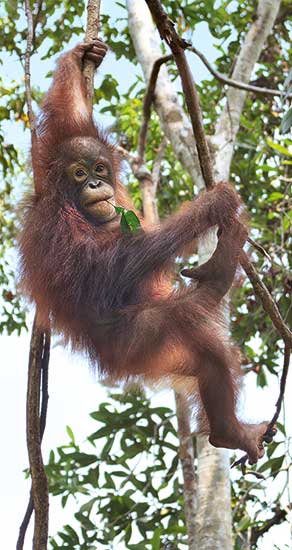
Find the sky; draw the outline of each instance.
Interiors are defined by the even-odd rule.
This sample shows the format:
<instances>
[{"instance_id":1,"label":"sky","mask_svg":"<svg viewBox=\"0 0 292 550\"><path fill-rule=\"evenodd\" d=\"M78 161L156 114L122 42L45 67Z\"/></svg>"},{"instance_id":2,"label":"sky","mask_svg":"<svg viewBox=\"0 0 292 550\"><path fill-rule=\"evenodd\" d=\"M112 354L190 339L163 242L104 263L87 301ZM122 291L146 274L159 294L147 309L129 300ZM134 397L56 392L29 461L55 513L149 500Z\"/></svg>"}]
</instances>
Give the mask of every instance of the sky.
<instances>
[{"instance_id":1,"label":"sky","mask_svg":"<svg viewBox=\"0 0 292 550\"><path fill-rule=\"evenodd\" d=\"M15 548L18 530L27 503L30 482L24 479L23 470L28 466L25 436L25 412L29 334L23 333L22 337L2 335L0 341L1 356L0 381L0 412L1 416L0 439L2 446L0 476L0 488L1 547L6 550L11 550ZM43 450L45 462L50 450L67 441L66 424L72 428L78 442L82 442L93 428L93 423L88 414L97 408L106 395L106 390L97 381L87 367L86 362L81 356L73 355L62 347L59 341L54 341L51 353L49 391L50 395L47 426L44 439ZM256 389L255 378L250 378L248 392L245 392L244 405L247 420L259 421L272 416L277 395L278 387L275 378L266 390ZM129 71L138 73L139 67L133 67L124 59L117 61L110 52L101 68L96 84L102 79L102 75L109 72L118 80L122 91L126 91L131 77ZM71 520L74 509L73 503L63 511L57 498L53 498L50 507L50 532L52 536L66 522ZM195 42L212 63L216 57L216 52L206 24L202 23L196 27ZM32 63L33 82L46 89L48 84L44 77L51 67L50 63L40 61L40 56L35 56ZM27 154L29 149L29 142L18 124L7 128L6 141L12 141ZM260 548L264 550L269 550L273 547L272 542L283 544L289 540L289 530L286 526L274 530L274 534L264 538ZM4 74L17 80L22 79L21 68L15 59L4 59ZM196 57L192 55L191 66L197 81L207 76L207 71ZM108 0L104 4L108 13L114 16L119 15L120 8L116 8L114 0ZM287 412L288 430L292 436L291 405ZM165 401L165 391L153 397L157 403ZM25 550L31 549L31 529L26 538ZM111 122L108 117L102 116L99 120L104 127ZM288 383L287 395L292 384L290 372ZM30 329L33 316L30 312L29 319ZM172 399L171 393L166 399Z\"/></svg>"}]
</instances>

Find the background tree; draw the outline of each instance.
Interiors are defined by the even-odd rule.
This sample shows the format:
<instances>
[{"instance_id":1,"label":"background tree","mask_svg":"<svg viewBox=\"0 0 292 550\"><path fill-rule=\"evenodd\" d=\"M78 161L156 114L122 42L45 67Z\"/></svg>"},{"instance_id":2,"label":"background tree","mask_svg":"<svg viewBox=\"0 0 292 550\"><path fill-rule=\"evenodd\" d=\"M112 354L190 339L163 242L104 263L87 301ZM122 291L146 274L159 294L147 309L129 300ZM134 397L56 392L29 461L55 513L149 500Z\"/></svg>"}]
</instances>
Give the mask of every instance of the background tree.
<instances>
[{"instance_id":1,"label":"background tree","mask_svg":"<svg viewBox=\"0 0 292 550\"><path fill-rule=\"evenodd\" d=\"M291 134L279 135L280 122L290 103L282 98L289 87L291 49L288 38L291 30L291 6L285 1L252 2L248 0L199 3L164 1L163 5L183 36L196 47L196 33L200 23L205 21L217 48L216 68L220 75L229 74L233 79L283 91L282 97L245 91L227 87L211 75L199 83L205 128L209 136L218 177L232 179L247 205L252 225L252 237L264 246L272 261L254 251L253 256L257 269L276 301L287 324L291 326L291 190ZM123 543L126 548L182 548L186 541L182 499L182 479L178 468L177 444L171 411L160 407L157 411L142 395L125 397L115 396L92 415L101 424L87 440L92 447L101 438L103 449L98 445L93 452L80 448L69 429L70 442L51 455L48 470L52 493L61 494L63 506L71 494L78 498L81 507L72 525L65 527L51 543L53 548L98 548L103 540L105 547ZM195 548L232 548L230 528L232 518L235 548L261 547L261 535L286 518L291 500L287 490L291 461L285 428L282 423L277 441L270 446L266 459L257 469L266 476L267 481L235 473L232 482L232 504L229 506L229 459L225 451L213 450L200 438L198 445L197 473L198 481ZM155 182L159 215L163 217L202 186L195 147L174 63L160 69L155 95L155 110L151 116L146 153L146 165ZM20 67L15 80L2 82L1 130L7 134L0 142L1 164L4 175L1 192L1 222L2 230L0 282L2 286L3 308L0 330L19 331L25 324L25 317L13 282L10 244L14 246L15 216L12 206L29 176L22 148L13 146L12 132L28 125ZM255 295L248 281L231 298L232 333L243 348L247 378L256 377L258 384L265 387L281 370L282 341ZM121 93L114 75L107 75L94 93L98 111L109 115L116 139L127 152L125 171L137 207L142 205L141 187L132 170L137 153L145 84L134 66L128 65L131 77L128 89ZM128 0L127 4L118 2L123 17L110 17L103 5L102 34L119 60L126 58L131 64L140 62L147 82L154 60L165 53L143 0ZM66 49L68 42L84 32L84 5L77 2L32 2L34 17L33 51L36 57L48 59ZM0 24L5 59L24 60L26 25L22 2L6 2ZM42 91L32 88L33 100L39 100ZM195 78L197 68L191 61ZM113 414L115 406L120 414Z\"/></svg>"}]
</instances>

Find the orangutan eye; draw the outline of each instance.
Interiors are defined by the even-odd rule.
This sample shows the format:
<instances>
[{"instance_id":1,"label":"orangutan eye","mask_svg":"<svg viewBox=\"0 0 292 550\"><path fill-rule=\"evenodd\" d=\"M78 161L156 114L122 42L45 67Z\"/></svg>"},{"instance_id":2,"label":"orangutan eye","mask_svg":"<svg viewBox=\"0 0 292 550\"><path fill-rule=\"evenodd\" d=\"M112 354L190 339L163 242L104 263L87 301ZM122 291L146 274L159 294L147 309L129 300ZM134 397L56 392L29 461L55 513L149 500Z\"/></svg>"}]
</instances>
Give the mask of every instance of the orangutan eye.
<instances>
[{"instance_id":1,"label":"orangutan eye","mask_svg":"<svg viewBox=\"0 0 292 550\"><path fill-rule=\"evenodd\" d=\"M101 173L101 172L105 171L105 167L104 164L100 163L98 164L97 164L95 168L96 172Z\"/></svg>"},{"instance_id":2,"label":"orangutan eye","mask_svg":"<svg viewBox=\"0 0 292 550\"><path fill-rule=\"evenodd\" d=\"M80 169L79 169L75 171L75 176L78 178L83 178L87 176L86 172L84 170Z\"/></svg>"}]
</instances>

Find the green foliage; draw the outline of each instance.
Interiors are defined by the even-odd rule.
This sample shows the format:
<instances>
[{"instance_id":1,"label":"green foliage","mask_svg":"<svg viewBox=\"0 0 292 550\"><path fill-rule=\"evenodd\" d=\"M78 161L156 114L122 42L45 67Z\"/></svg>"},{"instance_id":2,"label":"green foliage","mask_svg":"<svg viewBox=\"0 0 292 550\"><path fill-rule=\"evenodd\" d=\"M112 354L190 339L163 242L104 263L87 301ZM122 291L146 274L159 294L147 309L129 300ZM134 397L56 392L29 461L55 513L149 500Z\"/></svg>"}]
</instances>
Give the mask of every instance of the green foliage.
<instances>
[{"instance_id":1,"label":"green foliage","mask_svg":"<svg viewBox=\"0 0 292 550\"><path fill-rule=\"evenodd\" d=\"M84 548L96 549L101 547L137 549L141 547L145 549L165 548L167 543L182 548L186 546L186 537L182 504L182 489L178 467L178 443L175 429L173 425L173 413L168 407L153 407L142 393L113 394L91 416L97 424L96 430L88 436L89 453L82 451L75 441L72 429L67 429L71 442L57 449L57 453L51 452L49 462L46 469L50 482L50 490L53 495L62 495L62 503L64 507L70 497L74 497L78 506L74 526L66 525L50 543L53 549L70 548L70 550Z\"/></svg>"},{"instance_id":2,"label":"green foliage","mask_svg":"<svg viewBox=\"0 0 292 550\"><path fill-rule=\"evenodd\" d=\"M7 181L3 180L0 190L0 232L1 236L0 245L0 293L1 297L0 304L0 335L5 331L10 335L15 331L19 334L23 328L26 328L25 313L19 296L16 291L16 287L14 277L14 271L12 266L15 261L15 251L13 248L15 244L16 226L16 218L13 206L16 200L13 185L8 180L13 173L13 181L20 176L16 169L19 164L18 157L13 145L4 146L7 153L7 159L4 154L2 157L2 173L6 175Z\"/></svg>"},{"instance_id":3,"label":"green foliage","mask_svg":"<svg viewBox=\"0 0 292 550\"><path fill-rule=\"evenodd\" d=\"M127 23L127 14L125 10L125 18L121 18L115 21L111 21L109 16L105 14L101 14L101 26L104 38L107 43L115 54L118 60L119 59L124 56L130 61L135 62L135 53L132 41L129 35L129 31ZM123 3L116 2L117 5L124 7Z\"/></svg>"}]
</instances>

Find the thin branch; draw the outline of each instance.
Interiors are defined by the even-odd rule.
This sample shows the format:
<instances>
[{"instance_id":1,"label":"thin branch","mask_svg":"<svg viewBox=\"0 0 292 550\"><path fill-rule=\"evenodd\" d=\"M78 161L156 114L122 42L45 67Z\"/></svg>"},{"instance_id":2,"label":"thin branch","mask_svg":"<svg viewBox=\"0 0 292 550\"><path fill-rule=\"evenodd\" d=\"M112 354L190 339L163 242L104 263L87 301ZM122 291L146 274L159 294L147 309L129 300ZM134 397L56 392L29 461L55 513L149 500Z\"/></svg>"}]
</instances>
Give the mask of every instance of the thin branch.
<instances>
[{"instance_id":1,"label":"thin branch","mask_svg":"<svg viewBox=\"0 0 292 550\"><path fill-rule=\"evenodd\" d=\"M47 329L44 334L45 338L44 339L41 367L41 397L40 420L40 437L42 441L45 430L47 417L48 403L49 398L48 387L49 362L50 358L50 352L51 334L49 329Z\"/></svg>"},{"instance_id":2,"label":"thin branch","mask_svg":"<svg viewBox=\"0 0 292 550\"><path fill-rule=\"evenodd\" d=\"M268 259L270 263L272 263L272 259L271 257L262 245L261 245L255 241L250 237L248 237L247 241L255 248L264 256Z\"/></svg>"},{"instance_id":3,"label":"thin branch","mask_svg":"<svg viewBox=\"0 0 292 550\"><path fill-rule=\"evenodd\" d=\"M157 80L160 68L162 65L172 59L174 57L171 55L166 55L162 57L157 59L153 65L147 89L144 97L143 106L143 118L139 137L138 144L138 154L139 162L143 163L148 126L151 112L151 106L154 100L155 90Z\"/></svg>"},{"instance_id":4,"label":"thin branch","mask_svg":"<svg viewBox=\"0 0 292 550\"><path fill-rule=\"evenodd\" d=\"M281 376L280 385L279 397L276 403L276 410L274 414L272 419L269 424L266 431L267 442L273 439L273 435L272 430L278 420L280 413L285 393L286 384L290 361L291 351L291 346L286 342L284 352L284 357L283 368ZM248 455L246 454L232 464L231 468L239 466L241 467L241 470L244 475L248 473L252 474L258 477L258 473L252 470L246 471L246 464L248 460Z\"/></svg>"},{"instance_id":5,"label":"thin branch","mask_svg":"<svg viewBox=\"0 0 292 550\"><path fill-rule=\"evenodd\" d=\"M291 352L291 349L287 343L284 350L284 360L280 383L280 390L278 399L276 405L276 410L274 415L268 427L267 432L274 426L277 421L279 417L284 397L288 372L289 368Z\"/></svg>"},{"instance_id":6,"label":"thin branch","mask_svg":"<svg viewBox=\"0 0 292 550\"><path fill-rule=\"evenodd\" d=\"M16 550L23 550L24 543L27 529L31 519L32 514L34 510L34 504L33 500L32 489L31 489L26 511L22 522L19 529L19 533L16 546Z\"/></svg>"},{"instance_id":7,"label":"thin branch","mask_svg":"<svg viewBox=\"0 0 292 550\"><path fill-rule=\"evenodd\" d=\"M127 160L130 164L133 162L138 163L138 157L133 155L134 154L129 153L129 151L120 145L117 145L117 149L121 156L122 157Z\"/></svg>"},{"instance_id":8,"label":"thin branch","mask_svg":"<svg viewBox=\"0 0 292 550\"><path fill-rule=\"evenodd\" d=\"M25 85L26 101L27 105L28 115L32 137L35 133L35 119L32 107L31 85L30 78L31 80L30 69L30 61L32 48L33 38L33 18L29 0L25 0L25 11L27 22L27 41L25 55Z\"/></svg>"},{"instance_id":9,"label":"thin branch","mask_svg":"<svg viewBox=\"0 0 292 550\"><path fill-rule=\"evenodd\" d=\"M127 150L120 146L117 147L120 154L126 159L130 166L134 176L136 177L140 185L142 194L143 214L146 223L154 224L158 222L158 213L156 197L155 195L156 191L156 185L153 179L153 176L143 160L143 164L137 156L131 155Z\"/></svg>"},{"instance_id":10,"label":"thin branch","mask_svg":"<svg viewBox=\"0 0 292 550\"><path fill-rule=\"evenodd\" d=\"M37 5L37 10L34 16L33 17L33 30L32 43L33 49L35 49L35 45L36 33L37 26L39 22L39 18L42 12L43 4L43 0L38 0Z\"/></svg>"},{"instance_id":11,"label":"thin branch","mask_svg":"<svg viewBox=\"0 0 292 550\"><path fill-rule=\"evenodd\" d=\"M275 511L274 516L268 520L260 527L252 527L251 531L250 546L251 548L256 546L258 539L271 529L274 525L278 525L282 523L286 518L289 510L285 510L278 507ZM290 504L288 508L291 508L291 504Z\"/></svg>"},{"instance_id":12,"label":"thin branch","mask_svg":"<svg viewBox=\"0 0 292 550\"><path fill-rule=\"evenodd\" d=\"M229 78L222 74L214 68L212 66L204 55L198 49L190 45L186 48L191 51L197 55L208 69L213 76L220 82L229 86L232 87L260 94L275 96L283 97L284 92L277 90L269 88L264 87L260 87L249 84ZM289 98L292 97L292 93L285 97Z\"/></svg>"},{"instance_id":13,"label":"thin branch","mask_svg":"<svg viewBox=\"0 0 292 550\"><path fill-rule=\"evenodd\" d=\"M49 505L48 494L48 485L43 462L41 450L40 417L39 419L40 406L41 366L44 348L45 334L39 325L37 315L36 315L32 333L30 349L27 400L27 445L29 456L32 484L32 494L35 513L35 519L33 543L33 550L46 550L48 537L48 509Z\"/></svg>"},{"instance_id":14,"label":"thin branch","mask_svg":"<svg viewBox=\"0 0 292 550\"><path fill-rule=\"evenodd\" d=\"M211 188L215 185L212 163L207 141L204 131L202 115L200 107L199 98L192 75L189 68L184 51L187 46L186 42L178 36L173 23L167 16L158 0L145 0L155 21L161 37L166 41L170 48L177 65L179 73L181 77L182 86L192 125L201 168L206 187Z\"/></svg>"}]
</instances>

